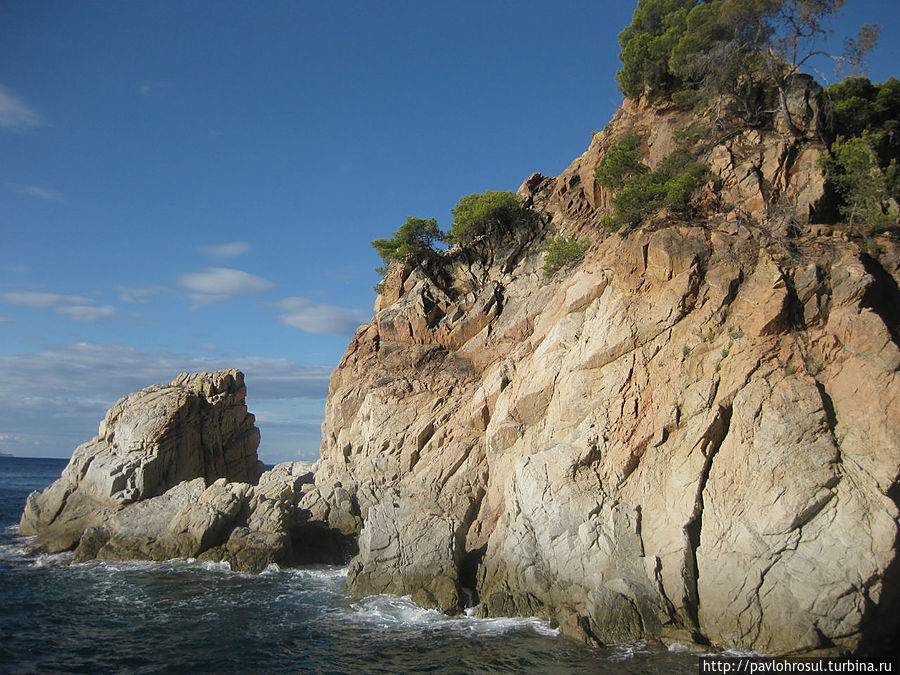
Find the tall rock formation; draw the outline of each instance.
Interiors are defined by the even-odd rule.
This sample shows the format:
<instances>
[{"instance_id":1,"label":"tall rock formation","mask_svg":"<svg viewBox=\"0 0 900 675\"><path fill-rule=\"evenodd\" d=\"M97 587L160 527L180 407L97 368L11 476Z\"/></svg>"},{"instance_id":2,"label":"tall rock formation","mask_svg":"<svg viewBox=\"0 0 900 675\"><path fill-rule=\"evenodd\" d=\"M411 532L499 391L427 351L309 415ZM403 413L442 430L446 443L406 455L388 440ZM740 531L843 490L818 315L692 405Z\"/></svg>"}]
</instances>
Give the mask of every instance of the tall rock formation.
<instances>
[{"instance_id":1,"label":"tall rock formation","mask_svg":"<svg viewBox=\"0 0 900 675\"><path fill-rule=\"evenodd\" d=\"M233 369L204 374L182 374L169 385L155 385L125 397L109 410L93 440L78 447L60 478L43 492L30 494L20 525L20 534L39 535L34 547L51 551L66 550L77 544L84 530L104 514L112 513L129 504L158 496L180 483L198 478L211 483L219 478L255 483L264 469L256 454L260 438L253 414L248 413L245 403L246 390L241 372Z\"/></svg>"},{"instance_id":2,"label":"tall rock formation","mask_svg":"<svg viewBox=\"0 0 900 675\"><path fill-rule=\"evenodd\" d=\"M886 236L868 254L829 227L816 224L828 194L815 160L825 148L814 133L819 120L815 88L798 89L790 99L809 139L798 139L774 129L733 130L701 149L715 176L694 200L694 218L659 213L641 227L606 236L599 227L610 198L594 181L594 169L610 144L631 130L644 136L645 161L652 167L674 147L676 130L693 122L691 111L630 100L584 154L557 179L533 175L519 191L543 217L537 224L448 251L434 264L388 273L371 322L359 328L331 381L316 482L323 489L337 484L354 496L365 524L360 555L351 566L348 585L366 593L390 570L390 588L447 609L465 586L475 588L483 614L536 614L557 620L566 633L598 644L650 635L779 653L862 650L898 630L898 474L900 470L900 292L900 248ZM572 233L592 243L584 261L547 279L541 274L542 242L553 232ZM415 514L435 525L426 546L415 535Z\"/></svg>"}]
</instances>

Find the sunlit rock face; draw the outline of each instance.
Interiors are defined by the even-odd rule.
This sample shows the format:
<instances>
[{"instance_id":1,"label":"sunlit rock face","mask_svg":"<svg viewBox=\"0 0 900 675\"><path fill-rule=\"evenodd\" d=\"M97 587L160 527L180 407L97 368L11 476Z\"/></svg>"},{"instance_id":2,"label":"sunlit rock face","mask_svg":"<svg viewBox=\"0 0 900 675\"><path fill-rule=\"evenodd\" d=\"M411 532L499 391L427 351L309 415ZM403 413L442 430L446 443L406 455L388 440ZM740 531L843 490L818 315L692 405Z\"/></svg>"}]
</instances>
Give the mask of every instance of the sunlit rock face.
<instances>
[{"instance_id":1,"label":"sunlit rock face","mask_svg":"<svg viewBox=\"0 0 900 675\"><path fill-rule=\"evenodd\" d=\"M652 167L675 147L674 131L691 122L691 113L629 100L560 178L530 177L519 192L542 216L535 224L456 248L425 267L389 271L371 322L359 328L331 381L316 485L339 485L353 495L364 523L361 551L347 580L363 587L390 570L393 587L446 610L456 586L442 582L441 601L428 586L438 578L475 589L484 615L523 614L553 617L568 634L599 644L651 635L775 653L863 650L897 628L897 480L900 456L898 245L884 237L871 255L817 221L827 208L825 184L815 162L825 146L775 129L736 133L702 150L713 177L698 193L691 217L661 212L642 225L609 236L598 226L611 197L594 180L594 170L611 143L632 130L644 137L645 162ZM543 242L559 231L591 243L584 260L547 278L541 273ZM423 521L434 519L442 545L412 535L409 504L420 504ZM813 91L796 93L797 121L812 131L819 120Z\"/></svg>"}]
</instances>

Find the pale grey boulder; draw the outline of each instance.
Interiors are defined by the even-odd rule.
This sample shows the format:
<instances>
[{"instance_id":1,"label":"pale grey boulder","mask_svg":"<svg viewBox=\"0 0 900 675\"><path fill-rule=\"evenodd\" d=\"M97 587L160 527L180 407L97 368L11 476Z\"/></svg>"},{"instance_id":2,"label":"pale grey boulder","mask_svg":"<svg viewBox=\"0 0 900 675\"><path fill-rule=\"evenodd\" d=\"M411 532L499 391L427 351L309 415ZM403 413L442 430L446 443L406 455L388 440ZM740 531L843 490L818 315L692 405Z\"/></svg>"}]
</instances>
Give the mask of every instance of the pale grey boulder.
<instances>
[{"instance_id":1,"label":"pale grey boulder","mask_svg":"<svg viewBox=\"0 0 900 675\"><path fill-rule=\"evenodd\" d=\"M254 484L264 469L256 454L260 436L253 415L248 413L245 403L246 390L241 372L233 369L208 373L179 375L171 384L152 386L123 398L108 412L93 440L78 447L59 479L42 492L30 494L18 529L22 535L37 535L33 545L36 550L54 552L74 548L87 527L99 524L126 505L159 496L180 483L200 478L209 484L220 478Z\"/></svg>"}]
</instances>

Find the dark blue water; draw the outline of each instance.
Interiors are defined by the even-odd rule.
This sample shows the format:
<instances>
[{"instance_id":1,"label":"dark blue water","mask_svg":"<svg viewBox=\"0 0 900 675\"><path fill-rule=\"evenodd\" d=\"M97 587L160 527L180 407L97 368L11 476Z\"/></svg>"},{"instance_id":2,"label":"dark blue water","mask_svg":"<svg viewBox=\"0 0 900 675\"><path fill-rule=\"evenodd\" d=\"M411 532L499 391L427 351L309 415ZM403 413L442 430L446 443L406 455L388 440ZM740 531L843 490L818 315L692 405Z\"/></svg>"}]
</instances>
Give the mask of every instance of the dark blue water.
<instances>
[{"instance_id":1,"label":"dark blue water","mask_svg":"<svg viewBox=\"0 0 900 675\"><path fill-rule=\"evenodd\" d=\"M535 619L503 619L449 618L394 596L354 597L345 592L345 568L323 567L292 570L271 569L258 576L232 573L226 565L190 561L68 564L68 555L28 556L15 528L28 493L52 483L65 465L65 460L0 458L0 673L296 673L696 673L697 657L664 651L641 642L607 649L589 649L560 636L548 623Z\"/></svg>"}]
</instances>

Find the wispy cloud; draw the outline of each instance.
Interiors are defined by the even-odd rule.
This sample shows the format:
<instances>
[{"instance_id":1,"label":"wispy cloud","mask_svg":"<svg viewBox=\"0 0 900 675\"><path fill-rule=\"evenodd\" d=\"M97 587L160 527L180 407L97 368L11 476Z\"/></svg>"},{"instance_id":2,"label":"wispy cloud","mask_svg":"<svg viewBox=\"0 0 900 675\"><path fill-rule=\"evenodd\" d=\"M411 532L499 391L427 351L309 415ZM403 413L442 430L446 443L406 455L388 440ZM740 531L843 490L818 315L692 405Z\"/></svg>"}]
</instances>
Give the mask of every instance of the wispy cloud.
<instances>
[{"instance_id":1,"label":"wispy cloud","mask_svg":"<svg viewBox=\"0 0 900 675\"><path fill-rule=\"evenodd\" d=\"M23 274L29 271L28 265L20 264L2 264L0 267L0 271L12 273L17 274Z\"/></svg>"},{"instance_id":2,"label":"wispy cloud","mask_svg":"<svg viewBox=\"0 0 900 675\"><path fill-rule=\"evenodd\" d=\"M162 293L169 292L170 289L163 286L130 287L118 285L115 288L121 301L130 304L141 304L145 303L153 296Z\"/></svg>"},{"instance_id":3,"label":"wispy cloud","mask_svg":"<svg viewBox=\"0 0 900 675\"><path fill-rule=\"evenodd\" d=\"M73 320L85 322L93 322L114 317L118 312L114 307L106 305L69 305L55 308L53 312L67 317Z\"/></svg>"},{"instance_id":4,"label":"wispy cloud","mask_svg":"<svg viewBox=\"0 0 900 675\"><path fill-rule=\"evenodd\" d=\"M10 187L15 191L22 194L46 201L62 201L62 193L56 190L39 186L19 184L10 184Z\"/></svg>"},{"instance_id":5,"label":"wispy cloud","mask_svg":"<svg viewBox=\"0 0 900 675\"><path fill-rule=\"evenodd\" d=\"M250 251L252 247L248 242L241 241L229 242L229 243L205 245L199 247L201 251L210 256L216 258L231 258L239 256Z\"/></svg>"},{"instance_id":6,"label":"wispy cloud","mask_svg":"<svg viewBox=\"0 0 900 675\"><path fill-rule=\"evenodd\" d=\"M111 318L117 314L117 310L113 306L101 305L92 299L83 297L30 291L17 291L0 294L0 300L10 304L35 308L51 308L56 313L76 321L91 322Z\"/></svg>"},{"instance_id":7,"label":"wispy cloud","mask_svg":"<svg viewBox=\"0 0 900 675\"><path fill-rule=\"evenodd\" d=\"M19 291L0 294L0 299L7 303L21 306L36 307L54 307L64 305L81 305L94 303L95 301L85 297L28 291Z\"/></svg>"},{"instance_id":8,"label":"wispy cloud","mask_svg":"<svg viewBox=\"0 0 900 675\"><path fill-rule=\"evenodd\" d=\"M14 322L11 318L3 316L0 316L0 324L7 324L14 323Z\"/></svg>"},{"instance_id":9,"label":"wispy cloud","mask_svg":"<svg viewBox=\"0 0 900 675\"><path fill-rule=\"evenodd\" d=\"M46 124L44 117L30 106L22 97L4 85L0 84L0 128L16 131L23 131L39 127Z\"/></svg>"},{"instance_id":10,"label":"wispy cloud","mask_svg":"<svg viewBox=\"0 0 900 675\"><path fill-rule=\"evenodd\" d=\"M258 294L272 289L275 285L271 282L258 276L239 270L227 268L208 268L200 272L185 274L179 280L179 285L193 292L190 296L195 305L201 305L224 301L235 295Z\"/></svg>"},{"instance_id":11,"label":"wispy cloud","mask_svg":"<svg viewBox=\"0 0 900 675\"><path fill-rule=\"evenodd\" d=\"M352 335L358 326L370 318L370 313L362 309L348 308L322 303L317 303L306 298L296 297L289 297L273 305L285 312L278 317L281 323L309 333L328 335Z\"/></svg>"}]
</instances>

